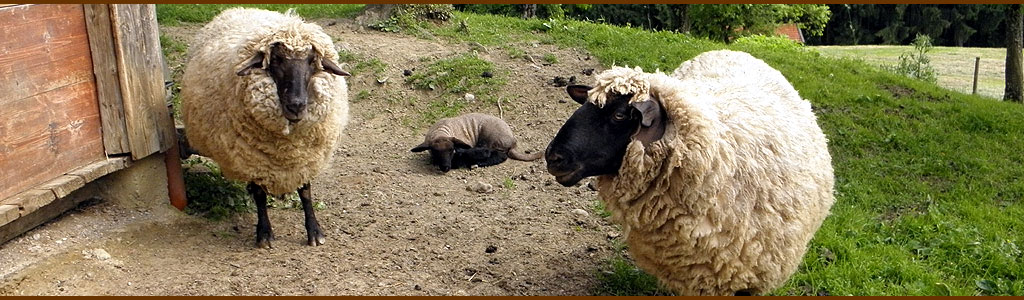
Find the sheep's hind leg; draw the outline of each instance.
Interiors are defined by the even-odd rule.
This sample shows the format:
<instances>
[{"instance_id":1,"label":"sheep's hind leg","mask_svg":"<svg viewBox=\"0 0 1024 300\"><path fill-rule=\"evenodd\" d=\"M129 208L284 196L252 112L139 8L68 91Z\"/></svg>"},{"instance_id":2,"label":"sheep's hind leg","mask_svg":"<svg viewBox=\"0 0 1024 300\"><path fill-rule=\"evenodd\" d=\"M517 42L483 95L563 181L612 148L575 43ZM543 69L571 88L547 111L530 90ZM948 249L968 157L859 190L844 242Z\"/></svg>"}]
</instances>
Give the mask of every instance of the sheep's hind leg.
<instances>
[{"instance_id":1,"label":"sheep's hind leg","mask_svg":"<svg viewBox=\"0 0 1024 300\"><path fill-rule=\"evenodd\" d=\"M311 197L310 184L308 182L298 189L298 193L302 203L305 216L305 226L307 233L307 244L310 246L314 246L323 245L325 242L325 237L321 229L315 216Z\"/></svg>"},{"instance_id":2,"label":"sheep's hind leg","mask_svg":"<svg viewBox=\"0 0 1024 300\"><path fill-rule=\"evenodd\" d=\"M257 208L257 212L256 239L255 246L258 248L271 248L271 242L273 239L273 235L267 211L267 194L263 188L251 181L246 188L253 198Z\"/></svg>"}]
</instances>

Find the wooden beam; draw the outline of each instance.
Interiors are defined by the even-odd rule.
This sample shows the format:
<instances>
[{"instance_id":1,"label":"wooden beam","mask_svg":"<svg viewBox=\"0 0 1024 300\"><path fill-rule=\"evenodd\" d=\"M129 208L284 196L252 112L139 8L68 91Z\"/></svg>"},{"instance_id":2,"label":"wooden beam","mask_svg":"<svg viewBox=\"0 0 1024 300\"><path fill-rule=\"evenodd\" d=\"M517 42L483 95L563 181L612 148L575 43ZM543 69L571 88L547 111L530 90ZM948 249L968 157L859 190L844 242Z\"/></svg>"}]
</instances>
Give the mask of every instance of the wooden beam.
<instances>
[{"instance_id":1,"label":"wooden beam","mask_svg":"<svg viewBox=\"0 0 1024 300\"><path fill-rule=\"evenodd\" d=\"M93 70L96 80L97 95L100 108L101 125L105 152L108 156L130 152L124 117L124 111L120 88L110 16L110 6L106 4L85 4L84 8L91 52L93 63Z\"/></svg>"},{"instance_id":2,"label":"wooden beam","mask_svg":"<svg viewBox=\"0 0 1024 300\"><path fill-rule=\"evenodd\" d=\"M164 98L164 79L161 71L163 65L154 5L141 5L113 4L110 9L122 98L124 106L127 135L133 159L141 159L153 153L169 149L173 140L174 128Z\"/></svg>"}]
</instances>

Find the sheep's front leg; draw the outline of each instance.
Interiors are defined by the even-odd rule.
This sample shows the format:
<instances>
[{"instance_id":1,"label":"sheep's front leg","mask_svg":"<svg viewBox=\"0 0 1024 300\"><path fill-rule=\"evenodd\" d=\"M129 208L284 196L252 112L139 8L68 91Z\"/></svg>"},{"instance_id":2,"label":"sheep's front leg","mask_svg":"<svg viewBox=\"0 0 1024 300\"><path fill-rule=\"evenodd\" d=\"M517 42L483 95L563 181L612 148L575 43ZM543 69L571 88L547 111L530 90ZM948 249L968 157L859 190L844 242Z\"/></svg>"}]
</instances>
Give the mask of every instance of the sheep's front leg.
<instances>
[{"instance_id":1,"label":"sheep's front leg","mask_svg":"<svg viewBox=\"0 0 1024 300\"><path fill-rule=\"evenodd\" d=\"M258 248L271 248L271 242L273 239L273 235L267 211L267 194L263 188L251 181L246 188L253 198L257 208L257 215L258 219L256 227L256 239L255 246Z\"/></svg>"},{"instance_id":2,"label":"sheep's front leg","mask_svg":"<svg viewBox=\"0 0 1024 300\"><path fill-rule=\"evenodd\" d=\"M298 189L298 193L302 203L305 216L305 227L307 231L307 244L310 246L314 246L323 245L325 242L325 237L319 225L314 213L312 198L311 197L310 184L307 183Z\"/></svg>"}]
</instances>

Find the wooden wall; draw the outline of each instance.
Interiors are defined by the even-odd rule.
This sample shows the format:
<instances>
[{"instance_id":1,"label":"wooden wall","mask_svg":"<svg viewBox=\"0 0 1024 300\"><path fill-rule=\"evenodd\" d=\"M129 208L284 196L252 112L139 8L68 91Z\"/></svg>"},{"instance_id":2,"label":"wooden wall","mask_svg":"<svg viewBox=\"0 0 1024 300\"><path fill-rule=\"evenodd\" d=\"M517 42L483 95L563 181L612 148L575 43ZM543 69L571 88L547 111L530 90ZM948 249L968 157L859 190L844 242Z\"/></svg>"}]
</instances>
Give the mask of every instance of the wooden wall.
<instances>
[{"instance_id":1,"label":"wooden wall","mask_svg":"<svg viewBox=\"0 0 1024 300\"><path fill-rule=\"evenodd\" d=\"M58 177L74 169L105 159L93 66L82 5L20 5L0 8L0 116L0 200Z\"/></svg>"}]
</instances>

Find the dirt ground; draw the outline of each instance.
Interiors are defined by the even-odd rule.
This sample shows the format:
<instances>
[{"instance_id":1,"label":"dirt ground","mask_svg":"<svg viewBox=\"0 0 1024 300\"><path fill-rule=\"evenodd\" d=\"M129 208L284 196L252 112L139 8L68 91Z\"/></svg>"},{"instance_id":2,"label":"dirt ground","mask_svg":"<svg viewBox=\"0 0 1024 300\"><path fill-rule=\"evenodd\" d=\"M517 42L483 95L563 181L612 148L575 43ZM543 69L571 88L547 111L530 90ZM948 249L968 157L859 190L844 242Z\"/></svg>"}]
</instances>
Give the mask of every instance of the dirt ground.
<instances>
[{"instance_id":1,"label":"dirt ground","mask_svg":"<svg viewBox=\"0 0 1024 300\"><path fill-rule=\"evenodd\" d=\"M327 235L326 246L306 247L301 209L270 209L270 219L277 237L271 249L253 249L255 212L216 222L178 212L159 202L146 209L126 208L102 200L82 207L0 246L0 295L590 295L597 284L595 277L614 252L611 237L617 236L618 229L595 213L596 193L584 184L563 188L545 170L543 160L531 162L508 161L495 167L454 170L444 175L427 164L427 154L408 151L420 142L428 123L411 128L403 124L416 119L428 102L441 94L413 90L403 82L402 71L424 66L421 57L443 58L470 51L472 46L364 30L343 20L317 20L336 40L337 47L386 62L388 82L380 85L369 71L349 79L351 98L364 89L371 96L351 103L351 118L332 166L313 182L313 197L327 206L316 214ZM494 95L510 100L500 108L481 99L462 110L502 115L518 135L520 146L532 151L542 150L577 105L550 82L554 76L576 76L584 84L593 80L580 71L601 66L585 52L521 40L516 46L537 58L552 52L559 60L550 66L512 58L501 48L487 49L479 56L495 63L498 72L507 72L508 84ZM185 42L198 25L162 29L165 34ZM481 182L493 187L494 192L482 193L466 189ZM414 96L419 102L388 101Z\"/></svg>"}]
</instances>

